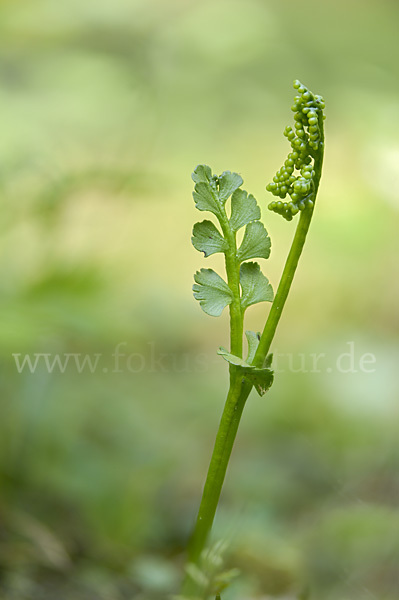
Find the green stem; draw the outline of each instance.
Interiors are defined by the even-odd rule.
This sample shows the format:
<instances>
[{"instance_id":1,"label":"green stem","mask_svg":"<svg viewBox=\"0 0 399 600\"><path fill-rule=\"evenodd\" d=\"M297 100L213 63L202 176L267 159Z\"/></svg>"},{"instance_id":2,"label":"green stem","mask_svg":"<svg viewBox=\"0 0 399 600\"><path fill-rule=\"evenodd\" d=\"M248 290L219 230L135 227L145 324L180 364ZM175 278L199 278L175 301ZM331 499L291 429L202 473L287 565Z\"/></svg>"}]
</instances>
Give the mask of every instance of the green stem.
<instances>
[{"instance_id":1,"label":"green stem","mask_svg":"<svg viewBox=\"0 0 399 600\"><path fill-rule=\"evenodd\" d=\"M313 208L301 212L300 219L295 234L294 238L283 272L276 295L270 310L253 362L254 365L261 367L269 351L278 324L293 281L294 276L304 245L311 220Z\"/></svg>"},{"instance_id":2,"label":"green stem","mask_svg":"<svg viewBox=\"0 0 399 600\"><path fill-rule=\"evenodd\" d=\"M230 344L231 352L237 356L242 357L243 343L243 315L241 307L240 290L239 265L237 261L237 253L236 236L232 231L224 209L219 216L219 220L224 236L228 243L228 249L225 253L225 260L227 279L228 284L233 294L233 300L229 307L230 315Z\"/></svg>"},{"instance_id":3,"label":"green stem","mask_svg":"<svg viewBox=\"0 0 399 600\"><path fill-rule=\"evenodd\" d=\"M188 549L188 563L198 565L212 527L230 457L243 411L247 399L252 387L248 382L244 382L237 372L232 372L230 387L220 423L209 467L194 531ZM182 593L185 598L207 598L206 590L202 589L190 576L186 575L183 585Z\"/></svg>"},{"instance_id":4,"label":"green stem","mask_svg":"<svg viewBox=\"0 0 399 600\"><path fill-rule=\"evenodd\" d=\"M188 556L189 562L197 563L203 549L212 526L226 471L242 413L246 399L241 398L242 378L234 371L231 375L230 387L220 423L210 464L194 531L189 547Z\"/></svg>"}]
</instances>

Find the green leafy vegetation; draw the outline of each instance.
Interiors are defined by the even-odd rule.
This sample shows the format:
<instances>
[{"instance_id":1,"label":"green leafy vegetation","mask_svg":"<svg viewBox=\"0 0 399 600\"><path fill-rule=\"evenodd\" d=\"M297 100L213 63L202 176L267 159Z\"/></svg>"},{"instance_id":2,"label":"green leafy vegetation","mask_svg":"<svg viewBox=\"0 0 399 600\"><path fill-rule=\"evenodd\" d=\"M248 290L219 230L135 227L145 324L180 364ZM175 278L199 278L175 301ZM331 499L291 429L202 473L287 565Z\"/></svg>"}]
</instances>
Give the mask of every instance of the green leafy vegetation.
<instances>
[{"instance_id":1,"label":"green leafy vegetation","mask_svg":"<svg viewBox=\"0 0 399 600\"><path fill-rule=\"evenodd\" d=\"M211 269L203 269L195 275L194 295L205 312L212 316L220 316L225 306L230 306L230 351L220 348L218 353L229 363L230 385L210 464L194 531L190 542L183 593L188 598L207 598L211 595L220 594L221 588L211 591L204 581L208 582L207 573L203 571L202 559L213 523L227 468L242 412L253 386L261 397L271 388L275 375L271 367L272 355L268 354L292 283L310 224L321 177L324 153L324 101L321 96L316 96L297 80L293 86L302 94L296 97L294 106L297 134L287 127L284 133L291 142L293 150L272 184L266 188L282 198L289 192L293 201L298 202L298 206L291 203L273 203L268 207L289 220L301 210L301 216L275 297L269 281L263 274L258 263L244 261L253 258L269 258L271 243L266 230L259 220L260 214L255 198L239 188L244 183L240 175L226 171L220 177L213 175L209 166L199 165L191 176L196 185L193 193L196 209L211 211L218 219L222 234L209 222L198 223L194 226L193 245L207 256L213 252L206 252L209 241L198 242L198 230L207 233L213 249L216 235L218 247L225 255L227 283ZM243 323L245 310L250 306L265 301L273 303L262 334L258 335L247 331L248 359L243 361ZM246 225L241 245L237 250L236 230ZM229 221L225 208L226 201L232 195L231 218ZM294 168L300 170L301 176L293 176ZM199 571L203 577L195 576Z\"/></svg>"},{"instance_id":2,"label":"green leafy vegetation","mask_svg":"<svg viewBox=\"0 0 399 600\"><path fill-rule=\"evenodd\" d=\"M192 176L195 186L193 196L197 208L202 211L206 210L215 214L218 218L223 235L210 220L194 224L192 242L195 248L204 253L205 257L220 251L225 254L228 268L239 272L239 280L242 292L236 299L235 279L231 278L227 285L212 269L203 269L195 275L194 295L205 312L212 316L219 316L224 308L235 300L239 301L242 311L252 304L273 300L273 290L267 278L262 274L258 263L241 263L251 258L269 258L271 243L266 230L260 220L260 210L254 197L240 188L243 183L241 176L236 173L225 172L219 177L213 175L209 166L199 164ZM241 244L237 250L235 233L246 224L245 233ZM225 204L231 195L231 219L226 215Z\"/></svg>"}]
</instances>

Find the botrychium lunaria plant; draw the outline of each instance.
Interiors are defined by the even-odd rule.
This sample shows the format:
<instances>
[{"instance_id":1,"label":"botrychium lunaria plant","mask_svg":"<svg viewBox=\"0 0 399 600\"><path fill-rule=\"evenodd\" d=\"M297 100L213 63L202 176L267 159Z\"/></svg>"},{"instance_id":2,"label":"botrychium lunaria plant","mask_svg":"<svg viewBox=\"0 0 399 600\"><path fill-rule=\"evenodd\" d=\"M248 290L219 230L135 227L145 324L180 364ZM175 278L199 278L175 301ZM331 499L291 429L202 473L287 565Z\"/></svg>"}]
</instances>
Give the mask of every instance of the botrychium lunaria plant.
<instances>
[{"instance_id":1,"label":"botrychium lunaria plant","mask_svg":"<svg viewBox=\"0 0 399 600\"><path fill-rule=\"evenodd\" d=\"M181 597L200 600L219 596L232 577L232 572L222 572L220 557L210 550L209 538L227 467L244 406L253 387L261 397L270 389L274 377L270 347L288 295L312 218L321 176L324 151L324 99L314 94L297 80L293 86L297 91L293 107L295 127L287 126L284 133L291 145L291 149L283 165L266 188L277 198L269 204L269 209L281 215L289 222L299 213L299 220L276 294L255 258L269 259L271 243L267 230L261 221L261 211L254 196L242 189L243 181L241 175L227 171L218 176L213 174L209 166L199 164L192 176L195 185L193 196L198 211L210 212L217 220L219 227L212 221L207 220L194 224L192 242L194 247L208 257L216 253L223 253L225 258L226 281L212 269L200 269L194 276L193 293L206 314L216 317L228 306L230 314L230 349L219 348L218 352L229 364L230 384L213 451L194 530L189 544L185 579ZM249 306L262 302L271 302L271 307L262 333L245 330L248 352L243 356L244 315ZM237 233L243 229L242 243L237 244ZM215 563L220 573L215 575ZM230 211L225 210L229 201Z\"/></svg>"}]
</instances>

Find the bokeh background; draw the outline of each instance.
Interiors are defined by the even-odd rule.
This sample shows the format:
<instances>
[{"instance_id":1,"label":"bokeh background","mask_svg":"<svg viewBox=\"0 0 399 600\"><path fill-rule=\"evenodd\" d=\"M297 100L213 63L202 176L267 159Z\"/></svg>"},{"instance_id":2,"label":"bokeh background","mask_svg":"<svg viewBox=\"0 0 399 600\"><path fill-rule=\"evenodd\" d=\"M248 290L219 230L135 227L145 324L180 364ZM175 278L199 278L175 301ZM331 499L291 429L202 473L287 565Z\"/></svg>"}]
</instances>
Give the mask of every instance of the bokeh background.
<instances>
[{"instance_id":1,"label":"bokeh background","mask_svg":"<svg viewBox=\"0 0 399 600\"><path fill-rule=\"evenodd\" d=\"M215 172L238 170L259 203L272 240L272 257L261 266L276 287L295 227L266 209L269 198L264 188L286 156L287 145L281 131L291 121L292 79L299 78L327 102L325 170L311 232L274 346L282 365L271 392L262 399L253 393L248 401L215 523L214 540L227 539L226 568L239 567L241 575L224 595L225 599L296 597L309 587L311 598L334 600L397 600L399 584L398 266L399 153L397 1L384 0L341 1L191 0L1 0L0 5L0 345L1 358L0 459L0 600L101 600L160 599L178 591L186 542L194 519L227 387L227 367L215 350L228 342L228 311L218 320L206 316L191 296L192 276L198 267L223 267L218 256L205 260L190 245L191 225L204 217L194 209L190 173L198 163L209 163ZM39 353L72 357L64 369L47 367L42 357L31 374L27 365L18 372L16 360ZM259 329L269 308L264 303L248 311L247 329ZM74 356L98 362L95 369L76 367ZM314 370L312 354L324 354Z\"/></svg>"}]
</instances>

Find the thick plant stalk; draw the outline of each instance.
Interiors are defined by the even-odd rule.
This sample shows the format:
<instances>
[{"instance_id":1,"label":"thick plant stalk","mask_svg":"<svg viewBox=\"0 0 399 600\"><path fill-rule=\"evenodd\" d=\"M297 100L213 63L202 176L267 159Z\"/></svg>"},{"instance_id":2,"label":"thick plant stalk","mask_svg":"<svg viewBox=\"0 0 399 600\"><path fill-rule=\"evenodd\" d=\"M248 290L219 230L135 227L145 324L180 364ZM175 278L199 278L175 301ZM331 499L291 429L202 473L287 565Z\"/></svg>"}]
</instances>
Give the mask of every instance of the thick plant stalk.
<instances>
[{"instance_id":1,"label":"thick plant stalk","mask_svg":"<svg viewBox=\"0 0 399 600\"><path fill-rule=\"evenodd\" d=\"M289 126L284 133L291 142L293 150L272 184L266 188L274 194L283 198L288 191L292 199L291 203L273 202L268 206L289 220L301 210L300 217L277 291L258 345L252 359L244 363L242 356L243 317L245 308L240 297L240 283L244 291L243 283L240 278L240 264L237 260L236 236L226 215L224 207L215 209L212 202L204 209L204 200L197 195L197 209L212 211L218 218L228 246L225 250L226 270L231 299L227 296L226 304L230 303L230 331L231 335L230 374L230 385L214 446L195 526L188 549L188 564L201 568L201 556L206 546L214 519L230 457L245 404L254 384L248 373L261 372L266 360L290 290L311 222L321 176L324 152L323 103L321 97L315 96L296 81L294 86L300 93L293 108L296 113L297 137ZM205 598L208 594L188 571L184 582L182 593L185 598ZM198 240L192 239L196 248L205 252L205 256L217 251L200 245ZM202 301L206 295L200 295L200 285L194 287L196 298ZM295 178L292 174L295 168L301 171L301 176ZM199 177L193 180L202 183L203 179ZM256 256L268 257L268 252ZM208 314L215 314L203 307ZM260 299L268 300L267 294ZM197 283L204 282L198 277ZM197 226L205 226L205 222Z\"/></svg>"},{"instance_id":2,"label":"thick plant stalk","mask_svg":"<svg viewBox=\"0 0 399 600\"><path fill-rule=\"evenodd\" d=\"M248 393L243 394L242 378L236 375L232 366L231 381L230 386L220 423L210 463L195 527L189 547L188 562L197 564L205 545L212 526L226 472L227 467L247 397L252 386L249 386Z\"/></svg>"}]
</instances>

